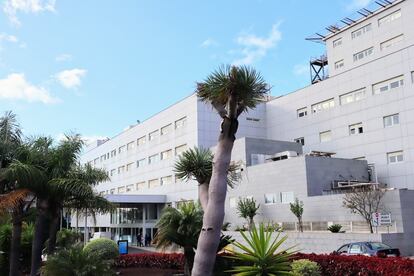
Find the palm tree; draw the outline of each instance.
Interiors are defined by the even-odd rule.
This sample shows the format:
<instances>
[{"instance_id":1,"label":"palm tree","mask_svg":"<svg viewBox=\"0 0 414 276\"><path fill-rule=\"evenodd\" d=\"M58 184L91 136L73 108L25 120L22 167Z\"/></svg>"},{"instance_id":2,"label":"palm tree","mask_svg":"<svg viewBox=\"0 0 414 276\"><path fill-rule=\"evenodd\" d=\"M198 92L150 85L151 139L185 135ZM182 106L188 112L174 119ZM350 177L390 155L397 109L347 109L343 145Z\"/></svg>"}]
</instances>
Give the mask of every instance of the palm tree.
<instances>
[{"instance_id":1,"label":"palm tree","mask_svg":"<svg viewBox=\"0 0 414 276\"><path fill-rule=\"evenodd\" d=\"M242 276L245 275L261 275L265 276L272 275L291 275L291 261L292 255L296 252L292 252L293 247L284 250L280 250L281 245L287 240L287 235L279 239L280 233L278 233L276 237L272 238L272 232L266 232L264 224L260 224L259 228L253 227L248 235L241 230L240 233L244 239L245 245L238 242L232 243L242 252L234 252L235 255L228 257L242 262L243 266L235 266L230 272L234 275Z\"/></svg>"},{"instance_id":2,"label":"palm tree","mask_svg":"<svg viewBox=\"0 0 414 276\"><path fill-rule=\"evenodd\" d=\"M10 111L6 111L4 115L0 119L0 168L6 167L8 162L12 160L14 155L13 154L16 148L20 145L21 141L21 131L19 123L17 121L16 115Z\"/></svg>"},{"instance_id":3,"label":"palm tree","mask_svg":"<svg viewBox=\"0 0 414 276\"><path fill-rule=\"evenodd\" d=\"M203 218L203 226L199 237L193 272L193 276L208 276L212 274L217 248L220 238L220 229L223 223L224 215L224 208L227 189L227 174L231 158L231 154L235 139L235 135L238 128L238 117L244 112L256 107L264 98L269 88L259 73L253 69L245 66L228 66L223 67L209 75L204 82L198 83L196 91L199 98L203 101L211 104L218 113L222 120L220 133L213 162L213 166L212 175L209 186L209 197L207 206Z\"/></svg>"},{"instance_id":4,"label":"palm tree","mask_svg":"<svg viewBox=\"0 0 414 276\"><path fill-rule=\"evenodd\" d=\"M260 204L256 206L256 201L252 198L253 199L247 198L238 201L237 208L238 213L241 217L246 219L248 223L248 230L251 230L254 226L254 216L256 216L257 212L260 207Z\"/></svg>"},{"instance_id":5,"label":"palm tree","mask_svg":"<svg viewBox=\"0 0 414 276\"><path fill-rule=\"evenodd\" d=\"M34 146L38 148L39 158L43 164L45 169L47 180L40 185L34 186L30 188L36 197L37 218L36 219L34 239L32 249L31 276L38 275L41 260L41 256L43 245L48 237L45 234L49 226L49 235L48 252L51 253L55 250L56 239L61 211L66 203L80 201L91 202L84 198L96 199L96 195L93 189L94 185L101 181L107 180L108 177L105 171L95 169L88 166L81 166L77 165L77 159L82 147L83 143L79 135L72 135L61 141L58 146L52 147L49 139L42 138ZM48 219L51 219L48 225Z\"/></svg>"},{"instance_id":6,"label":"palm tree","mask_svg":"<svg viewBox=\"0 0 414 276\"><path fill-rule=\"evenodd\" d=\"M198 182L198 195L201 206L204 211L207 207L208 199L208 189L213 167L213 154L210 149L200 148L195 147L194 149L189 149L183 152L175 163L174 170L176 172L176 176L180 179L186 181L193 179ZM235 172L239 169L239 164L231 163L228 170L227 179L227 184L232 188L239 179L239 175Z\"/></svg>"},{"instance_id":7,"label":"palm tree","mask_svg":"<svg viewBox=\"0 0 414 276\"><path fill-rule=\"evenodd\" d=\"M179 208L167 207L163 209L159 222L157 224L158 231L154 240L158 248L166 249L165 248L173 245L177 245L182 247L184 251L185 261L185 275L191 275L191 271L195 255L194 250L197 244L197 240L201 229L203 212L199 205L192 202L179 204Z\"/></svg>"}]
</instances>

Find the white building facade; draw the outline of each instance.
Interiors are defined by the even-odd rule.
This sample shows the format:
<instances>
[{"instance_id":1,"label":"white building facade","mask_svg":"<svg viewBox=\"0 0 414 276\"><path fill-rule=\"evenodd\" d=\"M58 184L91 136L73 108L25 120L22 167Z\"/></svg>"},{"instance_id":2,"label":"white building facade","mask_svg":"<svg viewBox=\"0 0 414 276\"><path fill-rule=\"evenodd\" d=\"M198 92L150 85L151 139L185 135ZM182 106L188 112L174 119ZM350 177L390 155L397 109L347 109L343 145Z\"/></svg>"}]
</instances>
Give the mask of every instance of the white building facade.
<instances>
[{"instance_id":1,"label":"white building facade","mask_svg":"<svg viewBox=\"0 0 414 276\"><path fill-rule=\"evenodd\" d=\"M303 149L297 152L306 154L312 151L331 152L341 159L352 159L365 160L375 171L376 181L391 188L414 190L414 27L414 0L397 0L323 37L326 47L330 77L286 95L268 100L256 108L241 116L237 138L250 138L296 142L303 145ZM173 166L180 153L191 147L211 148L216 144L220 127L220 119L210 106L202 103L194 94L106 141L98 141L96 145L89 147L82 156L82 162L105 169L110 177L110 181L97 185L97 191L109 198L119 195L146 195L158 198L155 203L142 198L140 202L122 202L127 204L156 204L145 208L150 215L139 213L137 222L129 221L120 227L118 221L109 215L98 216L96 224L89 220L88 226L103 231L113 230L115 237L130 236L132 242L138 230L124 233L117 228L143 228L144 232L154 234L155 224L163 205L197 199L197 185L193 182L182 182L175 177ZM249 148L234 154L233 161L243 154L246 167L262 163L252 159L258 157L257 152L248 157ZM406 218L414 218L414 214L396 211L399 215L399 224L394 228L407 230L407 224L402 227ZM257 190L263 189L262 197L256 199L260 203L267 203L263 195L272 193L272 186L267 184ZM310 201L314 211L318 213L318 202L323 206L322 193ZM331 205L341 208L337 195L326 202L337 202ZM252 172L256 171L261 175L265 170L251 168ZM312 214L312 219L319 223L321 219ZM343 209L340 220L346 221ZM392 210L404 209L393 205ZM230 205L235 203L226 202L226 209ZM255 183L254 179L250 179L246 182ZM236 191L232 197L241 195ZM303 197L309 196L304 190ZM302 183L300 187L306 187L306 183ZM247 192L252 189L243 187ZM118 203L123 201L117 197ZM270 168L274 165L265 165Z\"/></svg>"}]
</instances>

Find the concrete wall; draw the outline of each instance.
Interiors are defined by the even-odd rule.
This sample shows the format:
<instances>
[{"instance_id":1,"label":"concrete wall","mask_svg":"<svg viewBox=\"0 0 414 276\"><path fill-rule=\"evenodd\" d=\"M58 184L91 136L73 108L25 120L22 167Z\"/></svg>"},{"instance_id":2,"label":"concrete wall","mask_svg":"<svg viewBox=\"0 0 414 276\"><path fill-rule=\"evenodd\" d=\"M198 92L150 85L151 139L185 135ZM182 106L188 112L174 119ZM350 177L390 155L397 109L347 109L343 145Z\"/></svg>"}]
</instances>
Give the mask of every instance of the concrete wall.
<instances>
[{"instance_id":1,"label":"concrete wall","mask_svg":"<svg viewBox=\"0 0 414 276\"><path fill-rule=\"evenodd\" d=\"M327 254L339 249L342 245L353 242L370 241L379 242L383 242L393 247L399 248L403 256L412 256L414 252L413 240L403 234L396 233L390 234L368 234L363 233L359 234L335 233L310 233L286 232L282 232L279 238L286 236L289 238L281 245L279 252L285 250L293 246L295 246L294 250L298 250L299 252L306 253ZM247 245L239 232L231 231L226 231L225 234L230 235L242 244ZM277 234L276 233L272 236L275 238Z\"/></svg>"},{"instance_id":2,"label":"concrete wall","mask_svg":"<svg viewBox=\"0 0 414 276\"><path fill-rule=\"evenodd\" d=\"M331 189L331 184L333 180L357 180L363 182L369 182L368 169L367 161L361 160L356 160L322 157L305 156L306 163L307 187L309 196L322 195L323 191Z\"/></svg>"}]
</instances>

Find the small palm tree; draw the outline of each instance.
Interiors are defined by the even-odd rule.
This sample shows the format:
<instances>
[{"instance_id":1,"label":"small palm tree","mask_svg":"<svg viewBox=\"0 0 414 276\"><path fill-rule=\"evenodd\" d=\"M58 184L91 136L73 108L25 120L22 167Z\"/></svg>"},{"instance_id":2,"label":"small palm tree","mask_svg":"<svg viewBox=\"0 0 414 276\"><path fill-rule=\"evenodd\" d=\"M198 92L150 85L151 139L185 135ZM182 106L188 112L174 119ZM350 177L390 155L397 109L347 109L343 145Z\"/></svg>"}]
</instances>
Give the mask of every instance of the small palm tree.
<instances>
[{"instance_id":1,"label":"small palm tree","mask_svg":"<svg viewBox=\"0 0 414 276\"><path fill-rule=\"evenodd\" d=\"M211 179L209 186L209 198L203 219L203 227L199 239L192 276L208 276L212 274L213 269L216 256L216 252L220 239L221 234L220 230L224 219L225 201L227 189L227 175L230 164L232 151L238 126L238 118L242 113L254 108L262 101L270 89L263 79L260 74L253 69L245 66L229 66L221 68L210 75L202 82L197 84L196 93L201 100L210 104L218 113L222 120L220 133L213 162L213 167Z\"/></svg>"},{"instance_id":2,"label":"small palm tree","mask_svg":"<svg viewBox=\"0 0 414 276\"><path fill-rule=\"evenodd\" d=\"M248 223L248 230L251 230L254 226L254 217L256 216L257 212L260 207L260 204L256 206L256 201L252 198L245 198L240 200L239 199L237 206L237 210L240 216L241 217L246 219Z\"/></svg>"},{"instance_id":3,"label":"small palm tree","mask_svg":"<svg viewBox=\"0 0 414 276\"><path fill-rule=\"evenodd\" d=\"M298 221L299 231L302 232L303 232L303 224L302 217L304 209L303 207L304 205L302 201L298 201L300 200L297 198L294 199L296 200L292 203L290 203L290 209L293 214L297 217Z\"/></svg>"},{"instance_id":4,"label":"small palm tree","mask_svg":"<svg viewBox=\"0 0 414 276\"><path fill-rule=\"evenodd\" d=\"M104 260L97 255L86 252L88 251L83 250L81 246L75 246L68 249L64 249L49 257L46 263L42 269L42 275L49 276L61 275L64 276L97 276L95 275L106 276L115 275L114 271L111 268L111 261Z\"/></svg>"},{"instance_id":5,"label":"small palm tree","mask_svg":"<svg viewBox=\"0 0 414 276\"><path fill-rule=\"evenodd\" d=\"M282 251L280 248L282 244L286 241L287 236L279 238L280 231L275 238L272 238L272 232L266 232L264 224L260 224L259 228L254 227L249 233L248 235L242 231L240 232L246 245L238 242L232 243L242 251L240 252L235 252L234 255L229 257L246 265L236 266L228 272L235 273L231 275L246 276L253 276L260 275L264 276L277 275L290 275L291 267L291 261L290 260L293 254L292 247Z\"/></svg>"},{"instance_id":6,"label":"small palm tree","mask_svg":"<svg viewBox=\"0 0 414 276\"><path fill-rule=\"evenodd\" d=\"M195 148L184 151L176 162L174 167L177 177L182 180L187 181L194 179L198 182L198 193L201 206L204 211L207 206L208 200L208 193L209 183L211 178L213 165L213 154L210 149L200 148L195 147ZM235 163L231 163L228 170L227 179L227 184L232 188L238 180L239 182L239 177L236 172L239 168L239 164Z\"/></svg>"},{"instance_id":7,"label":"small palm tree","mask_svg":"<svg viewBox=\"0 0 414 276\"><path fill-rule=\"evenodd\" d=\"M154 241L157 247L165 249L167 247L174 245L183 247L185 259L185 274L190 276L194 258L194 249L197 244L197 239L201 228L203 212L199 205L191 202L180 204L179 208L167 207L163 209L159 222L157 224L158 231Z\"/></svg>"}]
</instances>

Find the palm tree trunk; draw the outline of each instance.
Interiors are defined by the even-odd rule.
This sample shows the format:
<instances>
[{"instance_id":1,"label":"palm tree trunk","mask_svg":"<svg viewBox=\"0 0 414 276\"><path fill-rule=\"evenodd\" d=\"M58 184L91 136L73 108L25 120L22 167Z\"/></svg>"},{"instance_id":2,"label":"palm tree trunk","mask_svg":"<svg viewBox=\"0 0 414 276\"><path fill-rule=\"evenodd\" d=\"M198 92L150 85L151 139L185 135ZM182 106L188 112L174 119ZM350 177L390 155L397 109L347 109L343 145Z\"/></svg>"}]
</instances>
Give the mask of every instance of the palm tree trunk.
<instances>
[{"instance_id":1,"label":"palm tree trunk","mask_svg":"<svg viewBox=\"0 0 414 276\"><path fill-rule=\"evenodd\" d=\"M194 257L195 255L194 250L192 246L188 246L190 247L184 247L184 255L185 259L184 270L184 274L187 276L191 276L191 271L193 267L194 261Z\"/></svg>"},{"instance_id":2,"label":"palm tree trunk","mask_svg":"<svg viewBox=\"0 0 414 276\"><path fill-rule=\"evenodd\" d=\"M226 122L226 118L222 124L222 133L219 140L213 162L213 170L209 188L209 194L208 203L203 218L203 227L198 240L198 243L192 275L195 276L208 276L212 275L215 262L218 245L220 240L221 228L224 218L225 201L227 189L227 173L231 158L231 154L234 142L234 135L237 130L237 126L232 127L232 123ZM235 132L231 130L235 128Z\"/></svg>"},{"instance_id":3,"label":"palm tree trunk","mask_svg":"<svg viewBox=\"0 0 414 276\"><path fill-rule=\"evenodd\" d=\"M208 183L202 183L204 184L199 184L198 190L198 194L200 203L203 210L204 211L206 210L208 201L208 197L209 197L208 193L209 187Z\"/></svg>"},{"instance_id":4,"label":"palm tree trunk","mask_svg":"<svg viewBox=\"0 0 414 276\"><path fill-rule=\"evenodd\" d=\"M45 240L45 234L47 226L47 207L48 205L46 200L42 200L38 199L37 208L38 213L35 224L35 229L32 246L31 269L30 276L35 276L40 274L39 270L40 268L42 251Z\"/></svg>"},{"instance_id":5,"label":"palm tree trunk","mask_svg":"<svg viewBox=\"0 0 414 276\"><path fill-rule=\"evenodd\" d=\"M23 212L21 204L18 205L20 206L16 206L12 213L12 223L13 225L12 236L10 254L10 265L9 276L17 276L21 275L20 270L19 272L20 262L21 245L22 225L22 218Z\"/></svg>"},{"instance_id":6,"label":"palm tree trunk","mask_svg":"<svg viewBox=\"0 0 414 276\"><path fill-rule=\"evenodd\" d=\"M60 218L60 211L56 211L58 212L54 212L53 216L50 223L49 237L48 246L48 255L49 255L53 254L56 248L56 242L58 229Z\"/></svg>"}]
</instances>

